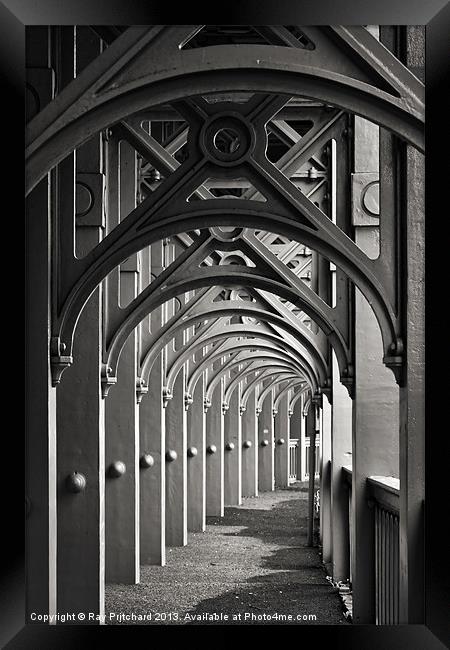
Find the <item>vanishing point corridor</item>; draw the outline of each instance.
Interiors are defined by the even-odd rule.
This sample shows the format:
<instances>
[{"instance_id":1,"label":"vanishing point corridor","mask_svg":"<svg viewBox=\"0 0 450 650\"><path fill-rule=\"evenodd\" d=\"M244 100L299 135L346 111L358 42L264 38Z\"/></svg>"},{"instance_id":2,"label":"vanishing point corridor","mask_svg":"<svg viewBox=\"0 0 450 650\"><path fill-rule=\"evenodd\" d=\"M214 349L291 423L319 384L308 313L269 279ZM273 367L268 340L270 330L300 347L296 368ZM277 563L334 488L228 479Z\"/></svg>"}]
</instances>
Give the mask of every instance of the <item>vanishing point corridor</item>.
<instances>
[{"instance_id":1,"label":"vanishing point corridor","mask_svg":"<svg viewBox=\"0 0 450 650\"><path fill-rule=\"evenodd\" d=\"M298 482L289 488L262 493L257 497L244 498L242 505L225 508L225 517L208 517L206 531L192 534L186 547L175 547L168 550L166 567L152 566L141 567L141 581L139 585L107 585L105 608L108 615L116 614L118 619L108 620L108 624L274 624L286 622L294 624L347 624L338 595L326 579L317 548L306 546L308 484Z\"/></svg>"}]
</instances>

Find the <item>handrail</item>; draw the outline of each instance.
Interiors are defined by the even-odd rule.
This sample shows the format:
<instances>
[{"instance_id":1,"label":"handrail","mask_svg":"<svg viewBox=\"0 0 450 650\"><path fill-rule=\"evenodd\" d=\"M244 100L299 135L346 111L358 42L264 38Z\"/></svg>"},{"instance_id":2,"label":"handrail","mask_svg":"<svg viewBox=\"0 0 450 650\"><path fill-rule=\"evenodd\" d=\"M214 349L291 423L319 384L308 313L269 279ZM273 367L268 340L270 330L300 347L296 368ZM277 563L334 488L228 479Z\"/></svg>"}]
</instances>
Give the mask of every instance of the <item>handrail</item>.
<instances>
[{"instance_id":1,"label":"handrail","mask_svg":"<svg viewBox=\"0 0 450 650\"><path fill-rule=\"evenodd\" d=\"M399 479L393 477L375 476L367 477L367 482L369 494L369 499L377 503L387 510L398 516L399 514L399 505L400 483Z\"/></svg>"}]
</instances>

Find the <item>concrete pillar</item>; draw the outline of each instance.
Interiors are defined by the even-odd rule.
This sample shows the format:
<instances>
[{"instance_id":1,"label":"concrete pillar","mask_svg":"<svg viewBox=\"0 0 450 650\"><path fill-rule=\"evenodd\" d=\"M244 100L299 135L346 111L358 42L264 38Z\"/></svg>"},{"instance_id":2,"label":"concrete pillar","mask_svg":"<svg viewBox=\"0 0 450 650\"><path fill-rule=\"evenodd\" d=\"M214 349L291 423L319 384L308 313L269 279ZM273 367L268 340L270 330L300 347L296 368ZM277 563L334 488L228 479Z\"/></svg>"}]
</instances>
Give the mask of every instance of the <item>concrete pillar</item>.
<instances>
[{"instance_id":1,"label":"concrete pillar","mask_svg":"<svg viewBox=\"0 0 450 650\"><path fill-rule=\"evenodd\" d=\"M168 401L165 411L166 445L166 543L169 546L185 546L187 542L187 413L184 402L185 388L185 367L183 366L174 383L173 390L173 397Z\"/></svg>"},{"instance_id":2,"label":"concrete pillar","mask_svg":"<svg viewBox=\"0 0 450 650\"><path fill-rule=\"evenodd\" d=\"M102 288L98 287L89 298L80 315L74 337L73 364L65 373L57 391L57 423L58 503L57 516L58 538L57 606L60 612L83 612L104 615L105 547L105 523L104 500L105 476L105 426L104 403L100 386L102 339ZM78 214L76 232L76 254L82 258L101 240L104 223L101 139L97 137L77 150L76 163L72 155L59 165L59 209L70 214ZM71 492L68 482L75 472L84 477L87 485L82 492ZM82 192L87 186L94 197L94 207L86 213Z\"/></svg>"},{"instance_id":3,"label":"concrete pillar","mask_svg":"<svg viewBox=\"0 0 450 650\"><path fill-rule=\"evenodd\" d=\"M320 490L320 537L322 548L322 556L323 562L327 565L331 563L332 553L331 507L331 414L332 408L326 396L324 396L321 417L321 467Z\"/></svg>"},{"instance_id":4,"label":"concrete pillar","mask_svg":"<svg viewBox=\"0 0 450 650\"><path fill-rule=\"evenodd\" d=\"M300 470L301 480L304 481L306 480L306 458L307 454L306 443L306 417L303 412L306 400L304 394L301 399L301 406L302 412L300 432Z\"/></svg>"},{"instance_id":5,"label":"concrete pillar","mask_svg":"<svg viewBox=\"0 0 450 650\"><path fill-rule=\"evenodd\" d=\"M274 452L275 480L275 488L286 488L289 484L289 430L290 420L288 412L289 406L288 394L285 394L279 402L277 412L274 418L275 444Z\"/></svg>"},{"instance_id":6,"label":"concrete pillar","mask_svg":"<svg viewBox=\"0 0 450 650\"><path fill-rule=\"evenodd\" d=\"M425 222L423 180L425 176L423 155L408 146L406 154L407 225L405 229L406 249L405 294L406 298L405 315L407 349L405 381L400 390L400 578L399 623L404 624L423 624L425 620L424 533L425 464L425 296L424 234Z\"/></svg>"},{"instance_id":7,"label":"concrete pillar","mask_svg":"<svg viewBox=\"0 0 450 650\"><path fill-rule=\"evenodd\" d=\"M314 522L315 517L314 506L315 476L315 445L317 432L316 425L317 416L315 403L311 403L306 418L306 434L309 438L310 442L310 446L308 451L309 455L309 475L308 498L308 518L307 541L308 546L314 546L314 533L315 529Z\"/></svg>"},{"instance_id":8,"label":"concrete pillar","mask_svg":"<svg viewBox=\"0 0 450 650\"><path fill-rule=\"evenodd\" d=\"M383 350L380 330L372 309L359 290L355 288L355 393L353 415L352 527L352 546L354 550L352 562L353 617L355 623L367 624L375 622L374 555L374 543L367 542L374 539L374 511L369 507L366 483L368 476L377 475L399 477L399 391L392 372L382 364ZM378 127L360 118L355 118L355 175L370 172L378 173L379 168L378 153ZM377 257L379 249L379 227L376 219L355 209L353 215L356 243L371 258Z\"/></svg>"},{"instance_id":9,"label":"concrete pillar","mask_svg":"<svg viewBox=\"0 0 450 650\"><path fill-rule=\"evenodd\" d=\"M273 406L273 391L270 391L263 402L261 412L258 417L257 425L258 429L258 486L260 491L269 491L274 490L274 429Z\"/></svg>"},{"instance_id":10,"label":"concrete pillar","mask_svg":"<svg viewBox=\"0 0 450 650\"><path fill-rule=\"evenodd\" d=\"M141 565L165 565L165 424L165 412L162 399L163 379L163 353L160 353L153 365L149 377L142 377L148 384L148 393L143 395L139 408L140 454L140 458L146 454L152 455L153 463L152 467L140 467L140 543ZM145 320L141 326L141 341L143 346L151 333L157 331L163 324L163 311L161 306L150 314L149 321ZM162 242L155 242L150 248L150 267L152 275L157 276L162 269Z\"/></svg>"},{"instance_id":11,"label":"concrete pillar","mask_svg":"<svg viewBox=\"0 0 450 650\"><path fill-rule=\"evenodd\" d=\"M242 497L258 496L259 454L260 447L258 447L258 422L256 412L256 394L253 390L247 401L246 409L241 417L242 437Z\"/></svg>"},{"instance_id":12,"label":"concrete pillar","mask_svg":"<svg viewBox=\"0 0 450 650\"><path fill-rule=\"evenodd\" d=\"M26 622L31 623L30 614L56 614L56 599L57 534L56 525L56 388L52 387L50 364L51 268L50 235L51 231L52 195L56 175L54 170L39 183L26 200L25 242L26 250L26 311L25 328L26 340L25 351L26 355L25 392L26 426L25 430L26 514L25 561L27 569L26 594ZM53 92L53 74L49 57L48 28L34 28L26 43L27 82L38 97L41 109L51 100ZM34 96L27 95L27 118L31 119L36 112Z\"/></svg>"},{"instance_id":13,"label":"concrete pillar","mask_svg":"<svg viewBox=\"0 0 450 650\"><path fill-rule=\"evenodd\" d=\"M346 388L340 382L338 365L336 356L333 350L332 355L332 388L333 402L331 412L331 511L332 533L332 576L335 581L345 581L350 578L350 550L349 527L349 499L347 483L344 478L342 467L352 465L352 413L353 403Z\"/></svg>"},{"instance_id":14,"label":"concrete pillar","mask_svg":"<svg viewBox=\"0 0 450 650\"><path fill-rule=\"evenodd\" d=\"M300 443L301 427L301 421L302 417L301 412L301 397L295 403L291 413L290 411L290 424L289 422L290 439L294 439L298 440L297 453L297 464L295 468L293 468L296 474L297 480L300 481L300 469L301 461L300 457L301 449Z\"/></svg>"},{"instance_id":15,"label":"concrete pillar","mask_svg":"<svg viewBox=\"0 0 450 650\"><path fill-rule=\"evenodd\" d=\"M229 404L229 409L225 412L224 421L224 475L225 505L238 505L242 503L242 437L240 409L240 388L238 385L233 392Z\"/></svg>"},{"instance_id":16,"label":"concrete pillar","mask_svg":"<svg viewBox=\"0 0 450 650\"><path fill-rule=\"evenodd\" d=\"M187 455L187 474L188 532L194 532L206 530L206 415L204 407L205 376L203 372L196 385L192 396L193 400L187 413L187 441L188 451L194 447L198 453L194 456Z\"/></svg>"},{"instance_id":17,"label":"concrete pillar","mask_svg":"<svg viewBox=\"0 0 450 650\"><path fill-rule=\"evenodd\" d=\"M122 350L118 365L116 385L110 389L105 406L106 430L105 460L106 468L105 498L106 508L106 580L110 583L134 584L139 582L140 555L139 512L140 507L139 490L139 416L136 395L137 361L137 334L136 329L129 337ZM133 148L122 141L119 148L116 138L110 138L108 159L109 159L108 227L109 231L135 207L136 155ZM117 306L125 307L137 296L138 287L139 255L133 255L110 274L107 280L107 310L114 314ZM118 163L118 181L114 178Z\"/></svg>"},{"instance_id":18,"label":"concrete pillar","mask_svg":"<svg viewBox=\"0 0 450 650\"><path fill-rule=\"evenodd\" d=\"M222 409L223 391L223 379L216 386L211 397L211 405L208 409L206 416L206 512L207 516L224 516L224 417Z\"/></svg>"}]
</instances>

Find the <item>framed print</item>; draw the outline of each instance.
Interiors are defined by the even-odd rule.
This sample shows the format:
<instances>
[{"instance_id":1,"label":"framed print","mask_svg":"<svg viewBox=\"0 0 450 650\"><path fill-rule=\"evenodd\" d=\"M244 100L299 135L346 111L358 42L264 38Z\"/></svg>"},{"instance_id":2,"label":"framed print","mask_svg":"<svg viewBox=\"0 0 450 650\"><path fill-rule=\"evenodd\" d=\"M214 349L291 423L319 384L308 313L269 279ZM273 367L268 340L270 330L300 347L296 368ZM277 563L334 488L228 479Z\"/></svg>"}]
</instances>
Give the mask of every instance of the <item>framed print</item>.
<instances>
[{"instance_id":1,"label":"framed print","mask_svg":"<svg viewBox=\"0 0 450 650\"><path fill-rule=\"evenodd\" d=\"M98 644L125 626L125 635L151 627L164 635L188 627L302 626L301 641L353 648L443 648L448 640L448 598L442 520L446 484L445 383L437 380L446 335L442 330L444 237L445 169L436 159L446 145L444 90L448 82L449 9L439 0L424 5L395 1L349 7L344 3L254 3L206 11L207 25L187 25L187 10L135 1L102 3L2 0L0 15L4 137L3 197L14 197L13 212L25 215L24 239L7 234L3 242L13 250L19 240L25 242L25 341L24 388L25 436L5 430L11 476L7 481L9 514L5 513L2 644L7 648L74 647L94 640ZM16 323L15 308L6 306L7 323ZM180 24L162 24L168 16ZM4 277L13 284L15 270Z\"/></svg>"}]
</instances>

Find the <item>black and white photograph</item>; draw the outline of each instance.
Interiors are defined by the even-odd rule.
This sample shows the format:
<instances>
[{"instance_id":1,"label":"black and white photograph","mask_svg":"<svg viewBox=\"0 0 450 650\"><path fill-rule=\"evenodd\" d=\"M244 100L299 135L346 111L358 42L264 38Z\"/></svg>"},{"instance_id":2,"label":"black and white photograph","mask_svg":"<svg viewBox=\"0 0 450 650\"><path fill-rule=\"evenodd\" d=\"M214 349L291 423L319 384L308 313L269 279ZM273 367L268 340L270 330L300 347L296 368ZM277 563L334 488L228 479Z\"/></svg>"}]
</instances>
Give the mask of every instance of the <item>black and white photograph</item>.
<instances>
[{"instance_id":1,"label":"black and white photograph","mask_svg":"<svg viewBox=\"0 0 450 650\"><path fill-rule=\"evenodd\" d=\"M426 468L432 426L428 421L428 287L428 260L427 215L438 228L446 212L428 208L428 117L428 53L432 43L449 57L449 18L433 31L426 25L445 5L433 7L425 21L402 6L403 21L355 9L353 21L323 9L322 19L288 15L285 5L262 20L264 13L232 11L233 24L154 24L118 11L119 3L89 8L77 19L77 5L58 8L3 0L4 11L22 24L19 124L19 192L24 198L25 334L23 476L18 532L23 548L21 575L13 560L3 588L6 648L70 648L109 638L116 629L156 626L163 638L174 627L280 626L287 631L337 647L438 650L449 647L441 615L446 603L427 544L446 550L428 500L442 512L449 488Z\"/></svg>"}]
</instances>

